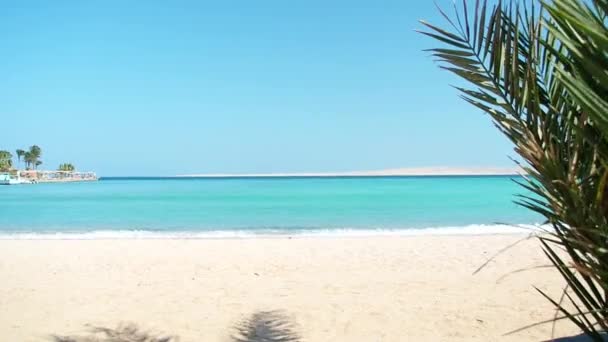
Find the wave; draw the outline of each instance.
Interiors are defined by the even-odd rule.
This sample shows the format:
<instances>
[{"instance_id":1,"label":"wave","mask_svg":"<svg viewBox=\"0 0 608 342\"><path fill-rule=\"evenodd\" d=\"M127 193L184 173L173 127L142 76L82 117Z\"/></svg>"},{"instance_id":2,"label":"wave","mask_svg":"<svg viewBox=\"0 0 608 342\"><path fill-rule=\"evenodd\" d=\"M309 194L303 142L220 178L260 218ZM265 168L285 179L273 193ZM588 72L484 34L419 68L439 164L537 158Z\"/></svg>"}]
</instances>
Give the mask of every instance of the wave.
<instances>
[{"instance_id":1,"label":"wave","mask_svg":"<svg viewBox=\"0 0 608 342\"><path fill-rule=\"evenodd\" d=\"M179 231L120 230L98 230L82 232L0 232L0 240L105 240L128 239L141 239L145 240L162 239L220 239L279 238L334 237L360 237L391 236L396 237L432 235L488 235L511 234L528 234L545 230L549 227L537 224L517 225L494 224L490 225L482 224L477 225L418 228L384 229L367 229L347 228L325 229L302 229L296 230L274 229L242 230Z\"/></svg>"}]
</instances>

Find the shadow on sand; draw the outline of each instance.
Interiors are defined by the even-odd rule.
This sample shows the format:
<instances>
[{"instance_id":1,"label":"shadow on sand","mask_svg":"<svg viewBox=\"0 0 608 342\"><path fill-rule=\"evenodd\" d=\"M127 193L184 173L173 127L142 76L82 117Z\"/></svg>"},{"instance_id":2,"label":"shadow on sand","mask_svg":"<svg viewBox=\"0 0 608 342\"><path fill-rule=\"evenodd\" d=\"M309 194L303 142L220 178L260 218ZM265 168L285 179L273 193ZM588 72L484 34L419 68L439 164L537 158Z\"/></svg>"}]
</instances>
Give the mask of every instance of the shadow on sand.
<instances>
[{"instance_id":1,"label":"shadow on sand","mask_svg":"<svg viewBox=\"0 0 608 342\"><path fill-rule=\"evenodd\" d=\"M67 336L51 335L51 341L56 342L178 342L179 338L176 336L170 336L152 333L142 330L133 324L121 324L115 329L100 327L93 327L89 329L89 334L86 336Z\"/></svg>"},{"instance_id":2,"label":"shadow on sand","mask_svg":"<svg viewBox=\"0 0 608 342\"><path fill-rule=\"evenodd\" d=\"M236 324L232 328L233 333L229 340L233 342L297 342L301 341L299 336L295 330L295 326L285 313L278 311L260 311L254 313ZM131 324L121 324L117 328L93 327L88 330L88 335L84 336L67 336L53 335L49 337L52 342L179 342L179 337L175 335L168 335L153 333L140 329L137 325Z\"/></svg>"},{"instance_id":3,"label":"shadow on sand","mask_svg":"<svg viewBox=\"0 0 608 342\"><path fill-rule=\"evenodd\" d=\"M296 331L295 326L285 313L278 311L259 311L238 323L234 328L236 332L232 337L232 342L297 342L301 340Z\"/></svg>"},{"instance_id":4,"label":"shadow on sand","mask_svg":"<svg viewBox=\"0 0 608 342\"><path fill-rule=\"evenodd\" d=\"M237 323L232 327L233 333L229 340L232 342L300 342L301 340L296 330L295 324L291 321L285 313L281 311L258 311ZM88 329L88 336L69 336L51 335L49 339L53 342L179 342L179 337L175 335L168 335L153 333L140 329L134 324L122 324L115 328L93 327ZM584 335L572 336L543 341L546 342L592 342L592 339ZM604 341L608 342L608 335L604 335Z\"/></svg>"}]
</instances>

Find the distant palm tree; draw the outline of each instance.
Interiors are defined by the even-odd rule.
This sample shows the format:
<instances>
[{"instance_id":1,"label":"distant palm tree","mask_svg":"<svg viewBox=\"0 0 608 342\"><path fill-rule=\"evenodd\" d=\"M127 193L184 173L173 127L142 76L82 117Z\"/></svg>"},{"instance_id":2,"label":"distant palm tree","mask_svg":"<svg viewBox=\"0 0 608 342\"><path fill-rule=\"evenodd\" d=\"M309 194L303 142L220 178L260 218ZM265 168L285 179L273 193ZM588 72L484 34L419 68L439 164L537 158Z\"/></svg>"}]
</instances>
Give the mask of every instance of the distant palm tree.
<instances>
[{"instance_id":1,"label":"distant palm tree","mask_svg":"<svg viewBox=\"0 0 608 342\"><path fill-rule=\"evenodd\" d=\"M12 155L10 152L6 151L0 151L0 171L7 172L5 171L10 171L12 167Z\"/></svg>"},{"instance_id":2,"label":"distant palm tree","mask_svg":"<svg viewBox=\"0 0 608 342\"><path fill-rule=\"evenodd\" d=\"M41 154L41 148L39 146L35 145L34 145L30 147L30 152L34 153L36 156L40 156Z\"/></svg>"},{"instance_id":3,"label":"distant palm tree","mask_svg":"<svg viewBox=\"0 0 608 342\"><path fill-rule=\"evenodd\" d=\"M41 149L38 145L34 145L29 148L29 165L35 169L43 162L38 163L41 156Z\"/></svg>"},{"instance_id":4,"label":"distant palm tree","mask_svg":"<svg viewBox=\"0 0 608 342\"><path fill-rule=\"evenodd\" d=\"M75 166L73 164L69 163L62 163L64 164L60 164L58 170L61 171L75 171Z\"/></svg>"},{"instance_id":5,"label":"distant palm tree","mask_svg":"<svg viewBox=\"0 0 608 342\"><path fill-rule=\"evenodd\" d=\"M16 152L16 153L18 160L18 167L20 163L21 162L21 158L24 156L26 152L25 151L21 149L17 149Z\"/></svg>"},{"instance_id":6,"label":"distant palm tree","mask_svg":"<svg viewBox=\"0 0 608 342\"><path fill-rule=\"evenodd\" d=\"M26 169L31 169L33 164L35 164L35 159L31 152L30 151L26 151L24 155L24 161Z\"/></svg>"}]
</instances>

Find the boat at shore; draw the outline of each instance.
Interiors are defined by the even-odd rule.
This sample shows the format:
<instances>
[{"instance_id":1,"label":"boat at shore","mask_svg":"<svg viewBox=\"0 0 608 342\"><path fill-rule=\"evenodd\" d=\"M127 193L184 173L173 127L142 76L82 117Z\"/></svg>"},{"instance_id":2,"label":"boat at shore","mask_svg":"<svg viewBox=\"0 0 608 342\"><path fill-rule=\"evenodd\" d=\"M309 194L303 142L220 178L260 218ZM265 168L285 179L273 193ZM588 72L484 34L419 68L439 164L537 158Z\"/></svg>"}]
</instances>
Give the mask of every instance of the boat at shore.
<instances>
[{"instance_id":1,"label":"boat at shore","mask_svg":"<svg viewBox=\"0 0 608 342\"><path fill-rule=\"evenodd\" d=\"M0 174L0 185L10 185L27 184L31 184L35 183L35 181L30 179L25 179L21 178L19 174L14 175L7 173L4 173Z\"/></svg>"}]
</instances>

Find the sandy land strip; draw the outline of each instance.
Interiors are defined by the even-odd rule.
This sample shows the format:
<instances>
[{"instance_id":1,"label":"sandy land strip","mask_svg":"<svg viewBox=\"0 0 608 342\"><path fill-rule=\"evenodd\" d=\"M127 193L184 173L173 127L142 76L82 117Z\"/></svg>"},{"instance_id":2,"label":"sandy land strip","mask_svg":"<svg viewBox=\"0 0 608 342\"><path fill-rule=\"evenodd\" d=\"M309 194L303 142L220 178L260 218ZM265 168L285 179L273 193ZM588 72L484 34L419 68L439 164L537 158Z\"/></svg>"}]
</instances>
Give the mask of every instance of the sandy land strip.
<instances>
[{"instance_id":1,"label":"sandy land strip","mask_svg":"<svg viewBox=\"0 0 608 342\"><path fill-rule=\"evenodd\" d=\"M502 336L508 331L552 317L554 310L532 287L534 285L554 295L559 293L563 282L553 270L541 269L502 277L513 270L547 263L536 241L530 240L518 245L491 263L480 274L472 275L473 271L491 255L505 246L519 239L522 235L487 235L483 236L418 236L410 237L183 240L94 240L90 241L4 240L0 244L0 341L45 341L50 334L82 334L87 324L113 328L122 322L133 322L145 329L179 335L182 341L233 341L234 325L260 311L279 311L292 322L302 341L538 341L550 339L551 325L537 327L509 336ZM577 331L568 323L559 324L557 331L562 335Z\"/></svg>"},{"instance_id":2,"label":"sandy land strip","mask_svg":"<svg viewBox=\"0 0 608 342\"><path fill-rule=\"evenodd\" d=\"M439 167L421 167L419 168L404 168L368 171L336 172L298 173L271 173L249 174L197 174L179 175L176 177L196 177L219 178L242 177L351 177L367 177L390 176L479 176L518 175L522 173L522 169L517 168L469 168Z\"/></svg>"}]
</instances>

